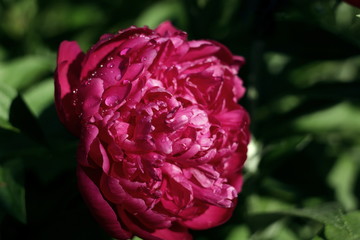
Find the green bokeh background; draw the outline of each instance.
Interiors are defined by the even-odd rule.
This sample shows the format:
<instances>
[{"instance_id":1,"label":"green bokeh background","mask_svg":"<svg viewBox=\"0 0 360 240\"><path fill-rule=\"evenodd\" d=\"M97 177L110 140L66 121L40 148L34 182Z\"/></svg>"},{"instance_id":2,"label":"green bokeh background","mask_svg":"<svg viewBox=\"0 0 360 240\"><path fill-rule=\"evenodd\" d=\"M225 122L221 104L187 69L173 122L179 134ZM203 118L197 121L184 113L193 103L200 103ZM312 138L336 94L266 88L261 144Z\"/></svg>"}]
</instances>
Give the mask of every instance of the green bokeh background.
<instances>
[{"instance_id":1,"label":"green bokeh background","mask_svg":"<svg viewBox=\"0 0 360 240\"><path fill-rule=\"evenodd\" d=\"M53 90L53 72L55 68L57 48L62 40L76 40L85 52L103 33L113 32L131 25L156 27L160 22L169 19L176 26L188 32L190 39L212 39L222 42L235 54L245 56L247 63L239 72L248 91L242 102L251 115L252 142L249 147L249 156L244 169L245 182L234 215L225 225L209 230L192 232L196 240L298 240L303 239L322 240L360 240L360 213L359 209L360 185L360 37L360 10L343 2L334 0L167 0L160 1L140 0L107 0L103 1L87 0L0 0L0 240L25 239L111 239L96 223L85 206L77 190L75 172L77 139L70 135L60 123L54 107Z\"/></svg>"}]
</instances>

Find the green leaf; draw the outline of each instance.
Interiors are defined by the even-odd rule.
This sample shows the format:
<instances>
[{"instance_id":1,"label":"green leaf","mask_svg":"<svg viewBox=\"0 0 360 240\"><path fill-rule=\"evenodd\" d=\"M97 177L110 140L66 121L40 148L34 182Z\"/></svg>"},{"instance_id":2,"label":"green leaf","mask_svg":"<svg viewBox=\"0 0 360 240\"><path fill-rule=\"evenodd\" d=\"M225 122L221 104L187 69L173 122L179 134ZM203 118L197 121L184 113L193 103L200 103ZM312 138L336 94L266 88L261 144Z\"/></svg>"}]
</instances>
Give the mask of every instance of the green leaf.
<instances>
[{"instance_id":1,"label":"green leaf","mask_svg":"<svg viewBox=\"0 0 360 240\"><path fill-rule=\"evenodd\" d=\"M181 20L181 15L182 11L180 11L182 7L182 6L179 2L171 1L162 1L152 5L152 6L146 9L137 19L135 23L135 25L140 26L148 25L150 28L154 28L158 26L157 25L163 21L170 19L171 20L175 17L176 17Z\"/></svg>"},{"instance_id":2,"label":"green leaf","mask_svg":"<svg viewBox=\"0 0 360 240\"><path fill-rule=\"evenodd\" d=\"M248 239L255 240L299 240L299 239L290 229L286 227L286 220L281 219L283 220L273 221L269 226L264 229L260 231L258 231L254 234ZM246 239L242 239L240 240L244 240Z\"/></svg>"},{"instance_id":3,"label":"green leaf","mask_svg":"<svg viewBox=\"0 0 360 240\"><path fill-rule=\"evenodd\" d=\"M143 239L136 236L134 236L132 240L143 240Z\"/></svg>"},{"instance_id":4,"label":"green leaf","mask_svg":"<svg viewBox=\"0 0 360 240\"><path fill-rule=\"evenodd\" d=\"M312 62L301 67L297 68L291 72L290 76L290 80L297 86L301 88L307 87L320 82L350 82L356 80L357 72L360 66L360 57L354 57L343 60L335 60Z\"/></svg>"},{"instance_id":5,"label":"green leaf","mask_svg":"<svg viewBox=\"0 0 360 240\"><path fill-rule=\"evenodd\" d=\"M334 224L329 224L325 226L325 235L328 239L329 240L337 240L341 239L352 240L359 240L360 238L360 211L356 211L343 216L337 220L339 224L333 225Z\"/></svg>"},{"instance_id":6,"label":"green leaf","mask_svg":"<svg viewBox=\"0 0 360 240\"><path fill-rule=\"evenodd\" d=\"M269 197L263 197L256 195L252 195L248 197L247 201L247 210L250 214L254 214L271 213L284 210L291 209L293 206L278 199Z\"/></svg>"},{"instance_id":7,"label":"green leaf","mask_svg":"<svg viewBox=\"0 0 360 240\"><path fill-rule=\"evenodd\" d=\"M328 176L328 181L329 185L333 187L335 191L337 199L343 205L345 209L350 210L354 210L357 206L357 201L356 197L354 193L356 181L359 170L359 163L355 160L358 152L354 153L353 155L351 151L347 151L341 155L333 167L331 171Z\"/></svg>"},{"instance_id":8,"label":"green leaf","mask_svg":"<svg viewBox=\"0 0 360 240\"><path fill-rule=\"evenodd\" d=\"M25 190L23 184L23 165L21 159L14 159L7 162L0 166L0 203L7 213L11 215L21 222L26 223L25 195Z\"/></svg>"},{"instance_id":9,"label":"green leaf","mask_svg":"<svg viewBox=\"0 0 360 240\"><path fill-rule=\"evenodd\" d=\"M30 110L34 116L39 117L42 112L53 103L54 99L54 80L51 78L49 78L37 84L28 89L27 90L27 91L23 93L23 96L24 100L30 109Z\"/></svg>"},{"instance_id":10,"label":"green leaf","mask_svg":"<svg viewBox=\"0 0 360 240\"><path fill-rule=\"evenodd\" d=\"M328 240L337 240L341 239L352 240L356 240L360 239L360 211L352 212L346 215L344 215L342 208L337 204L329 204L314 208L298 209L288 210L283 213L288 214L295 216L309 218L324 224L325 226L325 234Z\"/></svg>"},{"instance_id":11,"label":"green leaf","mask_svg":"<svg viewBox=\"0 0 360 240\"><path fill-rule=\"evenodd\" d=\"M10 86L1 82L0 83L0 127L11 130L11 129L15 129L11 124L9 121L9 114L11 105L17 94L16 90L14 89Z\"/></svg>"},{"instance_id":12,"label":"green leaf","mask_svg":"<svg viewBox=\"0 0 360 240\"><path fill-rule=\"evenodd\" d=\"M336 105L326 109L298 118L295 122L296 127L302 130L312 131L319 132L325 132L342 131L343 135L345 133L352 134L356 133L356 134L360 133L360 108L348 102L343 102Z\"/></svg>"},{"instance_id":13,"label":"green leaf","mask_svg":"<svg viewBox=\"0 0 360 240\"><path fill-rule=\"evenodd\" d=\"M226 238L226 240L244 240L249 239L250 234L250 230L246 226L242 225L241 226L237 226L231 229L230 233L229 234Z\"/></svg>"},{"instance_id":14,"label":"green leaf","mask_svg":"<svg viewBox=\"0 0 360 240\"><path fill-rule=\"evenodd\" d=\"M319 222L328 225L341 226L342 224L341 219L343 215L343 213L342 209L338 204L334 203L335 204L324 204L318 207L311 208L297 209L291 209L286 211L282 211L283 213L284 214L291 215L299 217L308 218Z\"/></svg>"},{"instance_id":15,"label":"green leaf","mask_svg":"<svg viewBox=\"0 0 360 240\"><path fill-rule=\"evenodd\" d=\"M16 89L22 89L27 87L43 78L44 75L51 75L55 67L55 55L37 56L33 56L28 56L14 60L12 62L0 64L0 82L3 82Z\"/></svg>"},{"instance_id":16,"label":"green leaf","mask_svg":"<svg viewBox=\"0 0 360 240\"><path fill-rule=\"evenodd\" d=\"M315 237L310 240L324 240L324 239L318 236L315 236Z\"/></svg>"}]
</instances>

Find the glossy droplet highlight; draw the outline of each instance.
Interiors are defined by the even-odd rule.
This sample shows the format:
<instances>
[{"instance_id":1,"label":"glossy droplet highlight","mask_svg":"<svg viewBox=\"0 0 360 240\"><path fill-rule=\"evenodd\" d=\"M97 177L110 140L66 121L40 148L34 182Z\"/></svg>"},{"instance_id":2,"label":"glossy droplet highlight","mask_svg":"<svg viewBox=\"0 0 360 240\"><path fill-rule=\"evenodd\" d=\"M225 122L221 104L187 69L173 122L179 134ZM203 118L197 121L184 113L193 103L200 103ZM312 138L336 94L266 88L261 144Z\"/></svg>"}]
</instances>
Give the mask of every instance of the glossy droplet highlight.
<instances>
[{"instance_id":1,"label":"glossy droplet highlight","mask_svg":"<svg viewBox=\"0 0 360 240\"><path fill-rule=\"evenodd\" d=\"M128 85L130 84L130 81L126 79L122 81L122 85L125 85L123 86Z\"/></svg>"},{"instance_id":2,"label":"glossy droplet highlight","mask_svg":"<svg viewBox=\"0 0 360 240\"><path fill-rule=\"evenodd\" d=\"M105 104L110 107L111 107L119 103L119 97L115 95L110 95L112 96L108 96L105 100Z\"/></svg>"},{"instance_id":3,"label":"glossy droplet highlight","mask_svg":"<svg viewBox=\"0 0 360 240\"><path fill-rule=\"evenodd\" d=\"M124 56L128 53L131 48L125 48L121 50L119 54L120 56Z\"/></svg>"},{"instance_id":4,"label":"glossy droplet highlight","mask_svg":"<svg viewBox=\"0 0 360 240\"><path fill-rule=\"evenodd\" d=\"M119 73L115 78L115 80L120 81L122 77L121 73L120 75Z\"/></svg>"}]
</instances>

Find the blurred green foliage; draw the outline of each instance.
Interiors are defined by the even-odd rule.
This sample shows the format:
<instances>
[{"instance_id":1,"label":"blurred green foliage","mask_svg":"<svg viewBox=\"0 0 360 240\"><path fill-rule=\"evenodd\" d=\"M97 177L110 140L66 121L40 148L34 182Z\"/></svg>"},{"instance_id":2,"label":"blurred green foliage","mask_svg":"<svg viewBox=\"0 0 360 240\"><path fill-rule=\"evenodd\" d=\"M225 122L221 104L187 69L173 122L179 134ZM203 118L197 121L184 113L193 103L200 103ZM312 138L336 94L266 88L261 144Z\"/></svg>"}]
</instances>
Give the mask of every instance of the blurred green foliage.
<instances>
[{"instance_id":1,"label":"blurred green foliage","mask_svg":"<svg viewBox=\"0 0 360 240\"><path fill-rule=\"evenodd\" d=\"M252 120L252 141L249 147L249 156L244 169L245 181L236 211L230 221L219 227L204 231L193 231L196 240L218 239L233 240L297 240L306 239L319 240L360 239L360 213L359 209L360 187L360 17L360 10L338 0L161 0L104 1L86 0L71 1L39 0L0 0L0 239L110 239L95 222L84 205L76 187L75 168L76 139L69 134L59 122L54 108L52 75L55 68L57 47L62 40L76 40L85 51L105 32L113 32L131 25L156 27L160 22L169 19L178 27L188 32L191 39L214 39L226 45L236 54L244 56L247 62L240 74L247 89L247 95L241 102L250 112Z\"/></svg>"}]
</instances>

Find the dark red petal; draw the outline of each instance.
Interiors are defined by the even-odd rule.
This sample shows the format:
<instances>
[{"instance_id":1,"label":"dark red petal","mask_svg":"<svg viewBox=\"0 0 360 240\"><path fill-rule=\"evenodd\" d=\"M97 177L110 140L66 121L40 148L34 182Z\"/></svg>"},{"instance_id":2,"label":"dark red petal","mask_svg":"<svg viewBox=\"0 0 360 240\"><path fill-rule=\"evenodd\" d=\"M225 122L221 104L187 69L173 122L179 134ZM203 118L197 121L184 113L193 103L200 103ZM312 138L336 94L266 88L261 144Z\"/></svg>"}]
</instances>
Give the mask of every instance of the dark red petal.
<instances>
[{"instance_id":1,"label":"dark red petal","mask_svg":"<svg viewBox=\"0 0 360 240\"><path fill-rule=\"evenodd\" d=\"M138 236L144 239L149 240L163 240L163 239L153 235L152 233L145 230L139 227L135 222L130 219L126 212L122 211L119 212L121 218L129 229L133 232Z\"/></svg>"},{"instance_id":2,"label":"dark red petal","mask_svg":"<svg viewBox=\"0 0 360 240\"><path fill-rule=\"evenodd\" d=\"M78 166L77 170L78 184L84 200L89 207L92 213L102 227L113 237L120 240L125 240L131 238L132 234L123 228L121 223L118 218L114 210L110 205L104 198L101 193L98 186L94 181L93 177L90 172L86 172L82 166Z\"/></svg>"},{"instance_id":3,"label":"dark red petal","mask_svg":"<svg viewBox=\"0 0 360 240\"><path fill-rule=\"evenodd\" d=\"M193 239L191 235L187 230L188 229L182 226L175 226L168 229L158 229L152 234L164 240L191 240Z\"/></svg>"},{"instance_id":4,"label":"dark red petal","mask_svg":"<svg viewBox=\"0 0 360 240\"><path fill-rule=\"evenodd\" d=\"M95 70L103 59L109 54L114 51L125 42L124 48L131 48L132 46L128 46L127 41L136 45L138 41L145 42L149 41L144 38L137 38L135 42L128 39L130 36L134 35L136 36L141 34L145 36L145 35L149 35L153 34L153 30L146 28L130 28L121 32L108 40L101 40L90 49L87 53L82 65L81 79L86 79L91 71Z\"/></svg>"},{"instance_id":5,"label":"dark red petal","mask_svg":"<svg viewBox=\"0 0 360 240\"><path fill-rule=\"evenodd\" d=\"M103 80L99 78L94 78L89 80L80 86L79 91L79 98L82 103L82 108L83 118L86 122L87 121L97 113L99 112L100 105L102 97L104 90L103 84Z\"/></svg>"},{"instance_id":6,"label":"dark red petal","mask_svg":"<svg viewBox=\"0 0 360 240\"><path fill-rule=\"evenodd\" d=\"M80 130L79 106L76 97L76 93L81 80L79 79L81 68L81 63L84 57L84 55L81 50L77 43L73 41L63 41L60 45L58 53L57 64L57 68L55 72L55 99L56 107L59 117L61 121L74 135L79 136Z\"/></svg>"},{"instance_id":7,"label":"dark red petal","mask_svg":"<svg viewBox=\"0 0 360 240\"><path fill-rule=\"evenodd\" d=\"M199 230L207 229L210 228L220 225L226 222L231 216L234 209L234 207L232 208L225 208L214 206L209 206L209 208L201 215L190 220L184 222L183 225L192 229Z\"/></svg>"},{"instance_id":8,"label":"dark red petal","mask_svg":"<svg viewBox=\"0 0 360 240\"><path fill-rule=\"evenodd\" d=\"M78 164L88 167L94 166L94 164L90 162L89 155L90 149L92 144L96 138L99 132L98 128L94 125L88 124L83 128L82 133L81 139L78 150L77 155Z\"/></svg>"},{"instance_id":9,"label":"dark red petal","mask_svg":"<svg viewBox=\"0 0 360 240\"><path fill-rule=\"evenodd\" d=\"M184 40L186 37L186 33L185 33L178 29L173 26L170 21L165 21L158 26L155 31L161 36L165 37L169 37L179 35L183 37Z\"/></svg>"}]
</instances>

